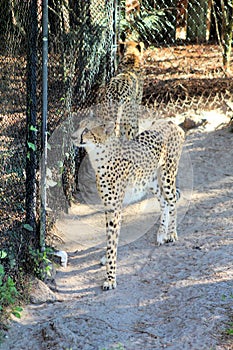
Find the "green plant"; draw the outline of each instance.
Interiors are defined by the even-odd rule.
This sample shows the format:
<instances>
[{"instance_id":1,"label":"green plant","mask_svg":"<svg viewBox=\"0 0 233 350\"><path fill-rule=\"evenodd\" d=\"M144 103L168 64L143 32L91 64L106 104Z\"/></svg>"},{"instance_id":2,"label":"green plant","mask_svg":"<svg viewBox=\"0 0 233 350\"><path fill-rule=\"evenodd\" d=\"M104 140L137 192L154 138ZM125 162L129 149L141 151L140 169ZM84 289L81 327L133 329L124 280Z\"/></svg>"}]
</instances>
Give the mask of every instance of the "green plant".
<instances>
[{"instance_id":1,"label":"green plant","mask_svg":"<svg viewBox=\"0 0 233 350\"><path fill-rule=\"evenodd\" d=\"M228 295L223 294L221 297L222 302L223 301L227 300L227 298L231 298L232 300L233 296L233 293L232 293Z\"/></svg>"},{"instance_id":2,"label":"green plant","mask_svg":"<svg viewBox=\"0 0 233 350\"><path fill-rule=\"evenodd\" d=\"M120 350L125 350L124 346L120 343L115 346L110 348L109 350ZM104 349L100 349L103 350L108 350L107 348L102 348Z\"/></svg>"},{"instance_id":3,"label":"green plant","mask_svg":"<svg viewBox=\"0 0 233 350\"><path fill-rule=\"evenodd\" d=\"M227 325L230 327L226 329L225 332L227 335L232 336L233 336L233 322L231 322Z\"/></svg>"},{"instance_id":4,"label":"green plant","mask_svg":"<svg viewBox=\"0 0 233 350\"><path fill-rule=\"evenodd\" d=\"M3 318L1 314L2 314L9 308L10 313L14 315L19 318L20 318L22 309L21 307L15 305L16 301L18 296L19 298L19 294L16 288L15 283L11 277L6 275L6 273L3 265L1 263L0 265L0 320ZM0 251L0 260L5 259L7 256L7 252L4 251Z\"/></svg>"},{"instance_id":5,"label":"green plant","mask_svg":"<svg viewBox=\"0 0 233 350\"><path fill-rule=\"evenodd\" d=\"M114 349L119 350L124 350L125 349L123 345L122 344L118 344L116 348Z\"/></svg>"},{"instance_id":6,"label":"green plant","mask_svg":"<svg viewBox=\"0 0 233 350\"><path fill-rule=\"evenodd\" d=\"M122 6L123 11L122 12L122 18L120 22L120 31L126 35L128 39L139 41L143 41L145 44L150 45L154 43L156 37L160 38L162 31L166 31L166 27L169 27L170 23L167 17L166 13L164 9L156 9L151 6L147 3L143 5L141 5L140 12L125 19L124 6Z\"/></svg>"},{"instance_id":7,"label":"green plant","mask_svg":"<svg viewBox=\"0 0 233 350\"><path fill-rule=\"evenodd\" d=\"M31 248L29 248L29 252L32 260L34 272L37 277L43 280L47 277L50 277L51 275L51 268L52 270L51 264L52 264L50 259L49 258L49 254L50 256L53 252L54 251L50 248L48 247L41 251L38 249L35 250Z\"/></svg>"}]
</instances>

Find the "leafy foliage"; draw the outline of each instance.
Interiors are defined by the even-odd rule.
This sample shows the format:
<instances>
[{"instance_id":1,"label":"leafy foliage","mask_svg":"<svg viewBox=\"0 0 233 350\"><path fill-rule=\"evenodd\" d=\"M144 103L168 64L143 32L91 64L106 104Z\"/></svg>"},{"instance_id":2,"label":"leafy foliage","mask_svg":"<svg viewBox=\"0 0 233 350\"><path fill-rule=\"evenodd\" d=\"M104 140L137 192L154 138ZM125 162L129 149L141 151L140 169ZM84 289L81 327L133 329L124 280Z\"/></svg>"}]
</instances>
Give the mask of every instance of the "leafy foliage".
<instances>
[{"instance_id":1,"label":"leafy foliage","mask_svg":"<svg viewBox=\"0 0 233 350\"><path fill-rule=\"evenodd\" d=\"M124 12L122 12L122 19L120 23L120 31L126 35L127 39L142 41L146 44L149 45L153 44L157 38L161 37L161 32L164 31L165 27L169 26L169 22L167 18L165 9L154 9L151 5L147 4L141 6L141 10L137 13L132 15L128 18L124 18ZM125 8L122 6L123 10Z\"/></svg>"},{"instance_id":2,"label":"leafy foliage","mask_svg":"<svg viewBox=\"0 0 233 350\"><path fill-rule=\"evenodd\" d=\"M6 318L6 313L10 313L19 318L20 318L22 309L21 307L15 305L19 296L19 293L16 288L15 283L12 278L12 277L6 275L4 267L1 263L0 266L0 323L4 323L3 322ZM4 251L0 251L0 258L1 260L7 257L7 253Z\"/></svg>"},{"instance_id":3,"label":"leafy foliage","mask_svg":"<svg viewBox=\"0 0 233 350\"><path fill-rule=\"evenodd\" d=\"M29 250L31 256L32 262L34 269L34 274L39 278L43 280L51 275L51 268L52 270L51 264L51 260L49 259L49 255L51 255L53 251L51 248L47 248L42 252L38 249L35 250L31 248Z\"/></svg>"}]
</instances>

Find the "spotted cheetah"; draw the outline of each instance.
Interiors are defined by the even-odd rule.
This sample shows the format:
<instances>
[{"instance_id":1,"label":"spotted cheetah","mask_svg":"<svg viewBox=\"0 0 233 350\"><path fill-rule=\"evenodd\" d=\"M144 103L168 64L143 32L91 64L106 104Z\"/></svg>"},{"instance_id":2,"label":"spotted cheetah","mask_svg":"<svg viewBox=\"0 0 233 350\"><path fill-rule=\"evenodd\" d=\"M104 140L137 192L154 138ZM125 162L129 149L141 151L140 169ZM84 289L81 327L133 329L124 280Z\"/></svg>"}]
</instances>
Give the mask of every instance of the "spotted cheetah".
<instances>
[{"instance_id":1,"label":"spotted cheetah","mask_svg":"<svg viewBox=\"0 0 233 350\"><path fill-rule=\"evenodd\" d=\"M139 105L141 104L143 91L143 78L141 70L144 45L141 41L140 43L130 41L128 42L119 42L119 53L120 61L117 74L113 77L111 79L109 83L106 87L102 97L98 101L102 106L102 117L106 120L113 120L115 123L115 135L124 139L131 139L138 134L138 121Z\"/></svg>"},{"instance_id":2,"label":"spotted cheetah","mask_svg":"<svg viewBox=\"0 0 233 350\"><path fill-rule=\"evenodd\" d=\"M103 125L101 119L91 117L81 122L79 129L73 136L73 140L75 144L80 146L80 138L81 140L81 146L85 147L96 175L96 180L98 192L104 204L106 220L107 245L106 256L106 277L103 287L104 291L116 288L116 270L117 250L118 240L120 232L123 202L129 192L133 202L135 198L138 200L150 191L156 195L159 201L161 210L160 226L157 235L157 242L159 246L167 242L177 240L176 223L176 178L178 166L184 140L184 134L183 130L172 122L163 119L156 121L151 130L147 130L141 133L133 139L129 140L122 140L115 135L114 128L114 123L110 123Z\"/></svg>"}]
</instances>

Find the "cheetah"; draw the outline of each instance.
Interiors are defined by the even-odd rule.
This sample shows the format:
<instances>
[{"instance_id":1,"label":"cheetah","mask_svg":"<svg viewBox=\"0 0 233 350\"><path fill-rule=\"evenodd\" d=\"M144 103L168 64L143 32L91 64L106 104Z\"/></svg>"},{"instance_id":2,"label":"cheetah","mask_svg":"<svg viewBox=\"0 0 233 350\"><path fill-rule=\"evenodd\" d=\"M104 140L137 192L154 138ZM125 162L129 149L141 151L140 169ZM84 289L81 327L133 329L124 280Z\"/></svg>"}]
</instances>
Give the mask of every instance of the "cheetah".
<instances>
[{"instance_id":1,"label":"cheetah","mask_svg":"<svg viewBox=\"0 0 233 350\"><path fill-rule=\"evenodd\" d=\"M141 104L143 91L143 79L141 70L142 64L144 45L142 42L139 43L131 41L119 43L119 55L120 61L117 74L111 78L110 82L106 87L102 97L98 101L102 106L102 116L104 120L113 120L115 123L115 135L124 139L131 139L138 134L138 116L139 110L138 106Z\"/></svg>"},{"instance_id":2,"label":"cheetah","mask_svg":"<svg viewBox=\"0 0 233 350\"><path fill-rule=\"evenodd\" d=\"M138 200L147 193L151 192L156 195L160 204L161 211L160 224L157 236L157 242L159 246L166 242L178 240L176 229L176 203L177 199L176 190L176 178L178 166L184 140L184 133L182 129L171 121L162 119L155 122L151 130L145 130L130 140L122 140L115 135L114 128L114 122L110 122L103 125L102 119L90 117L88 120L84 120L80 124L79 130L73 134L73 141L75 145L85 147L96 175L96 179L97 189L104 205L106 221L107 246L106 253L106 277L103 286L103 290L108 290L116 288L116 273L117 251L118 241L120 232L123 202L129 191L131 197L135 197Z\"/></svg>"}]
</instances>

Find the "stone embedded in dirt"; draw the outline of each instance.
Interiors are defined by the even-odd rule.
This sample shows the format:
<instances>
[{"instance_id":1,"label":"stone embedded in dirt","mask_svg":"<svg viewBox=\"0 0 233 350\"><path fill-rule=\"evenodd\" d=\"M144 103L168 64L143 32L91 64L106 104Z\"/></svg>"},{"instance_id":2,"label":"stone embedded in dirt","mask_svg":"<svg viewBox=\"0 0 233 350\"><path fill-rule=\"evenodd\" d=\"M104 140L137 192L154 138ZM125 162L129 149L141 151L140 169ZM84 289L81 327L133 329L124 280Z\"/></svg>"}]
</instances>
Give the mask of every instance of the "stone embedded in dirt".
<instances>
[{"instance_id":1,"label":"stone embedded in dirt","mask_svg":"<svg viewBox=\"0 0 233 350\"><path fill-rule=\"evenodd\" d=\"M32 289L30 293L30 302L34 304L39 304L49 302L54 302L58 300L56 294L53 292L51 290L45 283L40 280L36 278L35 279L32 284Z\"/></svg>"},{"instance_id":2,"label":"stone embedded in dirt","mask_svg":"<svg viewBox=\"0 0 233 350\"><path fill-rule=\"evenodd\" d=\"M206 123L206 119L196 120L192 118L188 117L185 117L184 121L179 126L183 128L186 131L191 129L196 128L205 124Z\"/></svg>"}]
</instances>

